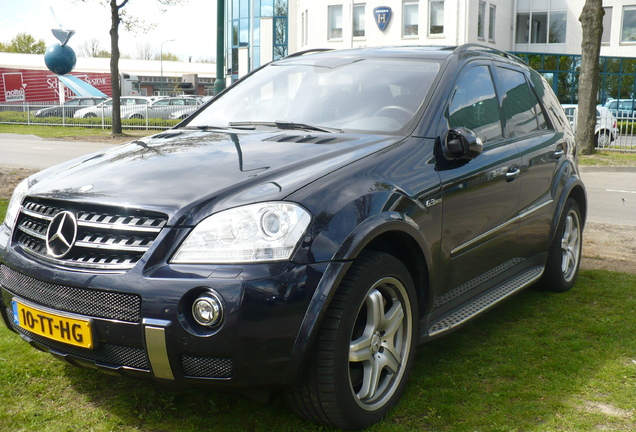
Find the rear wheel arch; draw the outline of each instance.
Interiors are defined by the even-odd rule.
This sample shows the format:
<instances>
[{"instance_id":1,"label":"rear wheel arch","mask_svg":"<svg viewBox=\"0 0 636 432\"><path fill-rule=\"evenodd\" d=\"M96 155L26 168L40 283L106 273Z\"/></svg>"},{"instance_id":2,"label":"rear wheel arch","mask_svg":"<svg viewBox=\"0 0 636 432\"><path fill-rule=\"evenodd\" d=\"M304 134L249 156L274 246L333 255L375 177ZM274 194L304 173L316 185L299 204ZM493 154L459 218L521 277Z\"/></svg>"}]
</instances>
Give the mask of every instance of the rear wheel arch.
<instances>
[{"instance_id":1,"label":"rear wheel arch","mask_svg":"<svg viewBox=\"0 0 636 432\"><path fill-rule=\"evenodd\" d=\"M569 192L569 197L574 199L576 201L581 212L582 222L584 226L587 214L587 200L585 192L582 186L578 185Z\"/></svg>"}]
</instances>

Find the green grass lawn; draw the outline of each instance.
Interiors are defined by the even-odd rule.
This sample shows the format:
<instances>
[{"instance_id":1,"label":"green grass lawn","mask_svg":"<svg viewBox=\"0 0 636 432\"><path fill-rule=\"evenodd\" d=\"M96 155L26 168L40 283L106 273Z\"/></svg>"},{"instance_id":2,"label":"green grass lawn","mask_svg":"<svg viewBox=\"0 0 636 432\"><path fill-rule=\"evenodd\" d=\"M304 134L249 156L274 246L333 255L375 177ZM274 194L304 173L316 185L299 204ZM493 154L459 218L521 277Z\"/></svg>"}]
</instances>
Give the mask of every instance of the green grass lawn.
<instances>
[{"instance_id":1,"label":"green grass lawn","mask_svg":"<svg viewBox=\"0 0 636 432\"><path fill-rule=\"evenodd\" d=\"M582 166L636 166L636 153L611 151L598 151L593 155L579 156L579 164Z\"/></svg>"},{"instance_id":2,"label":"green grass lawn","mask_svg":"<svg viewBox=\"0 0 636 432\"><path fill-rule=\"evenodd\" d=\"M35 135L44 138L63 138L70 137L74 138L81 137L102 137L106 140L113 135L110 129L75 127L49 126L42 125L40 126L31 126L15 124L0 124L0 133L7 133ZM139 136L145 136L160 132L156 130L147 130L125 129L123 135L129 135L133 138Z\"/></svg>"},{"instance_id":3,"label":"green grass lawn","mask_svg":"<svg viewBox=\"0 0 636 432\"><path fill-rule=\"evenodd\" d=\"M384 422L368 429L374 431L563 431L634 430L636 425L636 321L632 318L636 307L636 276L602 271L583 271L574 289L565 295L526 290L457 332L420 347L411 380L402 402ZM34 349L4 327L0 331L0 430L5 431L216 431L320 431L329 429L307 423L291 414L280 395L265 404L208 389L177 388L76 368Z\"/></svg>"}]
</instances>

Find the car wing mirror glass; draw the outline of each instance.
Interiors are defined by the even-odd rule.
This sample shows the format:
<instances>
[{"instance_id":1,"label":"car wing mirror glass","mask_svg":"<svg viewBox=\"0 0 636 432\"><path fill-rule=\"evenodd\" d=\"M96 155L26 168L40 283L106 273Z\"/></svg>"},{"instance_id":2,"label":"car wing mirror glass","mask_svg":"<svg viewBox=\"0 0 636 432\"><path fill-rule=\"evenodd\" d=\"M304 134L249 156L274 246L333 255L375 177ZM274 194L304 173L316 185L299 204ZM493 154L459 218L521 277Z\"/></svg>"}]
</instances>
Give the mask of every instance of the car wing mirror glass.
<instances>
[{"instance_id":1,"label":"car wing mirror glass","mask_svg":"<svg viewBox=\"0 0 636 432\"><path fill-rule=\"evenodd\" d=\"M462 127L452 129L448 132L444 141L444 155L447 160L469 159L473 159L483 152L483 144L481 139L470 129Z\"/></svg>"}]
</instances>

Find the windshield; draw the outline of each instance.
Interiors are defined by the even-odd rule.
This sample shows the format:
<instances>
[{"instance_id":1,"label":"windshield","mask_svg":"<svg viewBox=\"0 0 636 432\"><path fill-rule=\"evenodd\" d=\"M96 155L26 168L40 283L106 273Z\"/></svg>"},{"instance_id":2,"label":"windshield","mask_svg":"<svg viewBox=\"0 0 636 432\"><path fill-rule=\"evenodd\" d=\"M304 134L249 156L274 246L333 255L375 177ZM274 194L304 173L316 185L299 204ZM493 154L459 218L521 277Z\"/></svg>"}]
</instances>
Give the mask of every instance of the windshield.
<instances>
[{"instance_id":1,"label":"windshield","mask_svg":"<svg viewBox=\"0 0 636 432\"><path fill-rule=\"evenodd\" d=\"M439 64L430 60L384 59L321 58L317 60L299 57L295 59L271 64L235 85L189 122L188 127L202 127L253 126L280 123L317 126L348 131L391 133L403 129L411 120L423 101L439 68Z\"/></svg>"}]
</instances>

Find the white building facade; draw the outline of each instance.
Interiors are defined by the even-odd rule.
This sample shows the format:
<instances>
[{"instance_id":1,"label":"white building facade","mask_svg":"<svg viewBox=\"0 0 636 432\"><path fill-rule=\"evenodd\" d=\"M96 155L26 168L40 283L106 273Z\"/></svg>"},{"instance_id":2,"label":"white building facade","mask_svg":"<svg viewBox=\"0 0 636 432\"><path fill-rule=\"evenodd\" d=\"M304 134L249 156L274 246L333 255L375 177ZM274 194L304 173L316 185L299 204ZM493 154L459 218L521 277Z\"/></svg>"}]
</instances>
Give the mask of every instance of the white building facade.
<instances>
[{"instance_id":1,"label":"white building facade","mask_svg":"<svg viewBox=\"0 0 636 432\"><path fill-rule=\"evenodd\" d=\"M511 24L514 14L514 6L512 1L448 0L328 0L324 1L296 0L296 12L300 15L297 19L296 44L299 50L318 48L330 48L337 49L373 46L402 45L459 45L465 43L482 43L507 50L512 49L513 29Z\"/></svg>"},{"instance_id":2,"label":"white building facade","mask_svg":"<svg viewBox=\"0 0 636 432\"><path fill-rule=\"evenodd\" d=\"M458 45L466 43L479 43L508 51L581 55L582 26L578 20L586 0L338 0L290 0L290 13L296 13L289 31L289 39L297 50L320 48L331 48L336 49L388 45ZM605 10L602 56L636 57L636 0L603 0L603 6Z\"/></svg>"}]
</instances>

